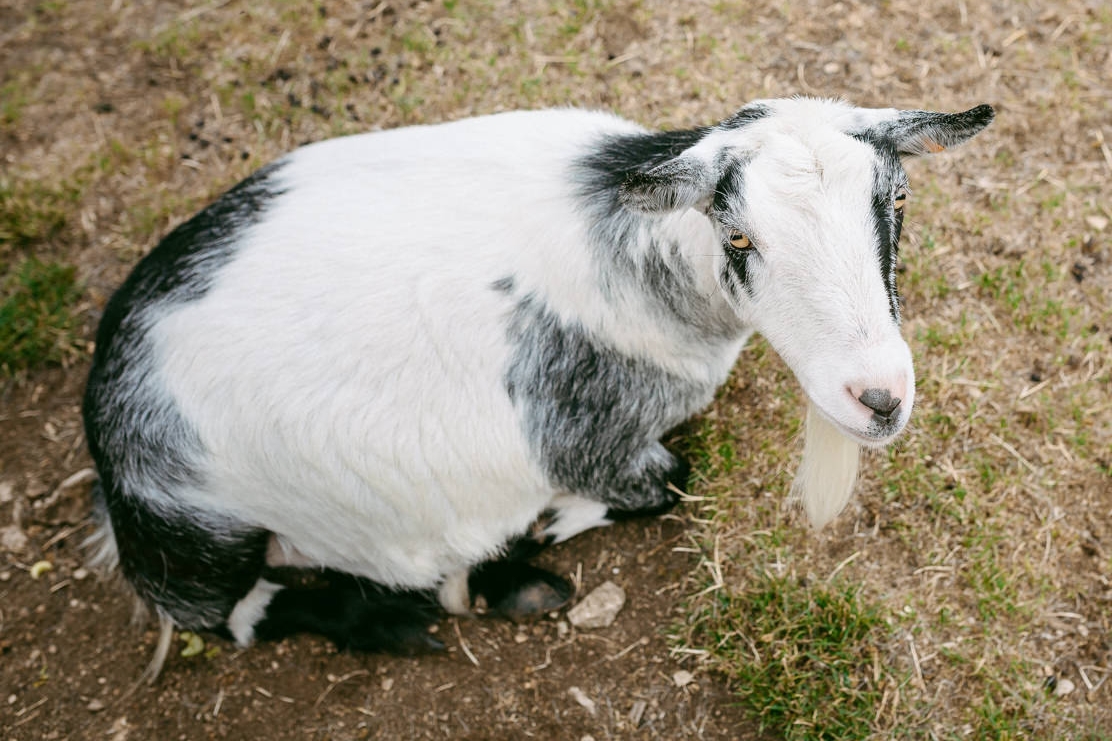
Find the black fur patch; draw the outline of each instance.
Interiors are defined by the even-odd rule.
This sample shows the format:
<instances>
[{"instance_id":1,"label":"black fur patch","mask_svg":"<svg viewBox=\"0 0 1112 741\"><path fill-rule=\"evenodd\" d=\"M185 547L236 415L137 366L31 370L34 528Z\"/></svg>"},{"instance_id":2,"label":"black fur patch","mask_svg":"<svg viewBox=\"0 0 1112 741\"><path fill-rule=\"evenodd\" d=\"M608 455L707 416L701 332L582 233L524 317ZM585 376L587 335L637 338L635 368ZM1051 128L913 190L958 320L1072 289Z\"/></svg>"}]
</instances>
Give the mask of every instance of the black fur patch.
<instances>
[{"instance_id":1,"label":"black fur patch","mask_svg":"<svg viewBox=\"0 0 1112 741\"><path fill-rule=\"evenodd\" d=\"M468 589L473 602L481 598L489 612L517 621L535 617L564 606L571 598L573 589L566 580L552 573L519 560L512 560L503 558L485 563L472 569L468 577Z\"/></svg>"},{"instance_id":2,"label":"black fur patch","mask_svg":"<svg viewBox=\"0 0 1112 741\"><path fill-rule=\"evenodd\" d=\"M258 640L275 640L301 632L323 635L343 650L392 653L410 655L444 649L443 644L429 633L429 627L435 623L441 613L432 592L391 590L371 581L340 572L326 570L314 573L310 582L285 587L274 595L263 618L253 629Z\"/></svg>"},{"instance_id":3,"label":"black fur patch","mask_svg":"<svg viewBox=\"0 0 1112 741\"><path fill-rule=\"evenodd\" d=\"M735 210L742 201L742 194L744 190L744 177L746 162L735 161L727 167L715 190L715 196L712 206L712 214L723 226L726 232L736 226ZM722 277L721 284L736 294L739 288L752 295L752 287L750 277L750 261L760 259L754 249L737 249L726 241L723 245L727 275Z\"/></svg>"},{"instance_id":4,"label":"black fur patch","mask_svg":"<svg viewBox=\"0 0 1112 741\"><path fill-rule=\"evenodd\" d=\"M600 284L605 290L616 283L632 283L654 302L662 317L677 319L693 331L715 339L736 334L737 328L731 317L722 317L711 313L705 300L694 287L694 277L680 259L666 259L679 253L680 245L653 243L651 229L655 217L629 210L622 203L622 189L651 170L670 161L715 129L735 129L769 115L768 107L755 105L744 108L714 127L604 137L578 162L574 173L584 211L590 222L589 234L594 255L600 267ZM740 166L728 165L716 189L715 201L722 197L721 186L731 184ZM648 245L637 249L640 240L648 240Z\"/></svg>"},{"instance_id":5,"label":"black fur patch","mask_svg":"<svg viewBox=\"0 0 1112 741\"><path fill-rule=\"evenodd\" d=\"M173 401L161 390L147 333L157 311L204 296L215 272L231 258L241 231L257 221L278 192L272 179L280 164L261 169L173 231L141 261L107 305L98 330L96 348L84 397L83 410L88 445L100 476L99 493L115 534L123 573L143 597L170 613L180 625L203 627L216 624L253 585L265 554L266 533L229 522L213 522L175 505L164 493L198 480L193 463L202 452L198 436L181 417ZM162 492L161 498L150 499L153 492Z\"/></svg>"},{"instance_id":6,"label":"black fur patch","mask_svg":"<svg viewBox=\"0 0 1112 741\"><path fill-rule=\"evenodd\" d=\"M171 616L179 627L192 629L211 628L221 625L239 600L252 589L264 562L269 533L253 528L228 528L229 523L207 522L191 513L150 507L142 498L104 489L104 477L93 488L94 507L110 517L116 540L121 572L139 595Z\"/></svg>"},{"instance_id":7,"label":"black fur patch","mask_svg":"<svg viewBox=\"0 0 1112 741\"><path fill-rule=\"evenodd\" d=\"M894 197L898 189L906 185L907 179L898 155L891 143L884 140L870 142L879 157L874 170L872 209L881 276L888 296L891 316L896 323L900 324L900 302L896 280L896 267L898 260L903 214L902 210L894 208Z\"/></svg>"},{"instance_id":8,"label":"black fur patch","mask_svg":"<svg viewBox=\"0 0 1112 741\"><path fill-rule=\"evenodd\" d=\"M900 154L914 155L923 153L923 140L929 140L940 147L948 148L961 144L982 130L994 120L995 112L991 106L983 104L959 113L942 113L926 111L901 111L896 120L881 128L880 133L889 140Z\"/></svg>"},{"instance_id":9,"label":"black fur patch","mask_svg":"<svg viewBox=\"0 0 1112 741\"><path fill-rule=\"evenodd\" d=\"M675 376L646 361L631 358L595 342L580 325L564 325L531 296L520 299L508 327L508 338L515 349L505 376L506 389L519 410L526 436L552 481L563 488L621 510L640 510L661 506L675 499L667 487L679 463L658 441L668 431L711 400L714 389Z\"/></svg>"},{"instance_id":10,"label":"black fur patch","mask_svg":"<svg viewBox=\"0 0 1112 741\"><path fill-rule=\"evenodd\" d=\"M668 259L679 254L680 245L654 242L650 229L657 217L629 210L622 202L621 189L627 182L672 159L700 140L710 128L603 137L577 164L573 174L584 213L589 223L590 248L599 268L599 286L607 297L614 296L614 288L632 286L648 298L662 319L679 320L693 331L721 338L737 331L734 325L707 311L707 303L694 287L694 277L680 259Z\"/></svg>"},{"instance_id":11,"label":"black fur patch","mask_svg":"<svg viewBox=\"0 0 1112 741\"><path fill-rule=\"evenodd\" d=\"M742 127L768 116L771 112L767 105L760 104L751 104L741 109L731 116L720 123L718 128L727 129L734 129Z\"/></svg>"}]
</instances>

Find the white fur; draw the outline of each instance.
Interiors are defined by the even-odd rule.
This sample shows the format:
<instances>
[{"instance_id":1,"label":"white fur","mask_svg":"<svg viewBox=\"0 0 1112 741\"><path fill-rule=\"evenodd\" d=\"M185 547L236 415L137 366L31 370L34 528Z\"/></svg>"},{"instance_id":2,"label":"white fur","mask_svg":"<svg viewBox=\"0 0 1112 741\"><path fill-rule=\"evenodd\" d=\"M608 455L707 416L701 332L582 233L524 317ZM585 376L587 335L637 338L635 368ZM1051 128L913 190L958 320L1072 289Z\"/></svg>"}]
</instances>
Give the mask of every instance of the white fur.
<instances>
[{"instance_id":1,"label":"white fur","mask_svg":"<svg viewBox=\"0 0 1112 741\"><path fill-rule=\"evenodd\" d=\"M717 130L691 151L691 158L750 157L743 219L778 290L757 300L727 297L718 287L723 258L721 229L694 208L656 218L657 244L680 244L675 260L693 277L709 313L737 326L733 336L712 342L651 311L635 287L601 286L570 172L573 164L604 133L634 133L640 128L609 115L569 111L509 114L326 141L293 152L276 177L282 189L262 221L249 229L204 296L152 321L160 382L205 449L203 484L145 494L265 528L296 551L298 563L330 567L406 588L431 587L493 554L559 496L532 453L503 381L511 349L504 331L511 301L489 286L509 275L518 295L531 295L557 316L581 325L617 352L651 361L679 377L717 385L725 379L749 331L762 332L797 375L813 406L800 487L810 517L822 523L845 504L851 446L885 444L867 431L871 414L849 389L882 387L903 398L895 433L908 419L915 394L910 352L892 319L878 270L869 217L873 154L842 131L865 115L849 106L827 101L770 101L774 114L737 130ZM604 512L578 504L558 517L551 530L560 540L605 521ZM837 494L814 492L836 470Z\"/></svg>"},{"instance_id":2,"label":"white fur","mask_svg":"<svg viewBox=\"0 0 1112 741\"><path fill-rule=\"evenodd\" d=\"M488 286L507 274L559 315L576 319L630 355L651 357L676 374L722 382L741 348L737 338L711 347L643 315L636 294L608 302L584 248L586 228L566 177L571 161L602 131L637 131L614 117L570 111L498 116L322 142L295 152L278 177L297 197L278 197L270 217L247 233L236 255L204 297L166 316L154 328L163 383L208 450L222 452L204 463L205 487L175 493L209 512L237 517L279 534L309 561L395 585L425 587L496 552L511 536L523 532L558 491L552 489L528 447L502 381L510 350L503 332L510 303ZM695 213L667 220L713 298L713 230Z\"/></svg>"},{"instance_id":3,"label":"white fur","mask_svg":"<svg viewBox=\"0 0 1112 741\"><path fill-rule=\"evenodd\" d=\"M264 616L267 608L276 593L282 589L281 585L270 582L264 579L259 579L249 593L237 602L227 620L227 628L239 646L244 647L251 645L254 640L254 627Z\"/></svg>"},{"instance_id":4,"label":"white fur","mask_svg":"<svg viewBox=\"0 0 1112 741\"><path fill-rule=\"evenodd\" d=\"M97 518L96 526L92 534L83 541L81 547L87 554L86 563L92 570L102 576L107 576L115 573L119 563L119 556L118 547L111 521L106 515L101 518Z\"/></svg>"},{"instance_id":5,"label":"white fur","mask_svg":"<svg viewBox=\"0 0 1112 741\"><path fill-rule=\"evenodd\" d=\"M546 508L555 510L556 514L553 520L544 530L544 535L554 537L554 543L563 542L586 530L611 524L614 522L606 517L608 510L606 505L579 496L566 494L555 497Z\"/></svg>"},{"instance_id":6,"label":"white fur","mask_svg":"<svg viewBox=\"0 0 1112 741\"><path fill-rule=\"evenodd\" d=\"M437 593L438 601L445 610L451 614L463 616L471 614L471 601L468 580L469 571L461 570L448 575L439 586Z\"/></svg>"},{"instance_id":7,"label":"white fur","mask_svg":"<svg viewBox=\"0 0 1112 741\"><path fill-rule=\"evenodd\" d=\"M845 436L837 426L828 421L813 403L808 404L805 431L805 439L803 456L792 487L792 499L801 503L813 527L821 528L839 514L851 498L858 471L860 447L855 441Z\"/></svg>"},{"instance_id":8,"label":"white fur","mask_svg":"<svg viewBox=\"0 0 1112 741\"><path fill-rule=\"evenodd\" d=\"M161 610L157 610L157 615L159 627L159 635L154 652L150 661L136 682L136 686L143 683L152 684L156 681L168 656L172 642L174 627L173 619L167 614Z\"/></svg>"},{"instance_id":9,"label":"white fur","mask_svg":"<svg viewBox=\"0 0 1112 741\"><path fill-rule=\"evenodd\" d=\"M740 315L768 340L794 372L811 402L844 434L867 446L883 445L893 438L875 438L866 431L873 412L857 401L850 388L888 388L902 400L896 432L907 422L915 399L911 352L890 315L888 297L878 276L874 228L870 220L874 154L868 145L848 137L828 121L859 115L850 107L804 99L771 102L778 115L757 121L738 132L725 132L718 136L742 140L734 146L758 149L746 172L747 235L759 246L766 271L773 272L778 290L737 306Z\"/></svg>"}]
</instances>

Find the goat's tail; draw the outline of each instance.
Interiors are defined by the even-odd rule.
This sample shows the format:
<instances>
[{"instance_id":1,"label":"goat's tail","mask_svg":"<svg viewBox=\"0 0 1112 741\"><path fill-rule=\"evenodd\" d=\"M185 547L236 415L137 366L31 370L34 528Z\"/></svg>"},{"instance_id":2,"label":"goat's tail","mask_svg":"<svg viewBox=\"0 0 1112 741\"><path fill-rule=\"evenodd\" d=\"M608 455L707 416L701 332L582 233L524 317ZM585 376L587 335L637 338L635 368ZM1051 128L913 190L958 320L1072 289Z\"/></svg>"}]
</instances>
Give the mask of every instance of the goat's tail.
<instances>
[{"instance_id":1,"label":"goat's tail","mask_svg":"<svg viewBox=\"0 0 1112 741\"><path fill-rule=\"evenodd\" d=\"M148 616L147 606L127 580L119 572L120 558L115 532L109 515L106 498L101 482L97 480L92 489L94 533L81 544L87 555L87 564L104 579L119 579L127 588L134 598L133 623L139 624ZM159 625L159 637L152 659L131 690L143 683L153 684L159 675L170 650L175 623L172 617L160 608L156 608Z\"/></svg>"},{"instance_id":2,"label":"goat's tail","mask_svg":"<svg viewBox=\"0 0 1112 741\"><path fill-rule=\"evenodd\" d=\"M854 441L846 437L809 402L805 426L805 438L803 455L792 488L792 500L801 504L814 528L821 528L839 514L851 498L858 471L860 446Z\"/></svg>"}]
</instances>

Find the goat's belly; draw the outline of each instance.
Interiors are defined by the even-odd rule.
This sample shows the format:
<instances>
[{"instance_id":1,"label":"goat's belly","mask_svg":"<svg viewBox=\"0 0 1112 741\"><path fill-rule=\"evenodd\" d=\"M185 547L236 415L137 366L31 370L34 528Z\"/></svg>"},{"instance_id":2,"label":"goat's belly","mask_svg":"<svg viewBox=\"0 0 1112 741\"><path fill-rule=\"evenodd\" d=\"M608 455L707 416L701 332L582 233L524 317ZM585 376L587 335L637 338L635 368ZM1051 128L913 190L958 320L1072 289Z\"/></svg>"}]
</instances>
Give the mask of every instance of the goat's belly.
<instances>
[{"instance_id":1,"label":"goat's belly","mask_svg":"<svg viewBox=\"0 0 1112 741\"><path fill-rule=\"evenodd\" d=\"M447 575L466 568L493 555L508 539L524 531L540 512L548 498L542 485L528 488L528 477L511 485L501 482L470 481L476 491L463 492L428 488L409 498L420 506L409 505L400 512L394 504L398 497L379 489L371 494L369 485L356 491L311 491L307 496L291 491L263 490L254 495L267 506L252 507L253 523L275 533L279 551L287 547L292 564L326 567L360 575L387 585L412 588L434 587ZM468 513L455 506L463 494L468 500L477 494L485 507L470 507ZM239 501L243 503L243 490L239 490Z\"/></svg>"},{"instance_id":2,"label":"goat's belly","mask_svg":"<svg viewBox=\"0 0 1112 741\"><path fill-rule=\"evenodd\" d=\"M225 274L201 300L174 308L153 329L161 383L202 445L198 485L174 495L188 507L267 529L312 563L360 574L389 585L431 587L444 575L492 555L511 537L524 531L553 494L529 449L518 414L505 388L504 373L511 351L505 336L506 299L484 279L457 286L450 271L371 278L358 290L317 279L306 269L300 280L288 280L280 289L244 272Z\"/></svg>"},{"instance_id":3,"label":"goat's belly","mask_svg":"<svg viewBox=\"0 0 1112 741\"><path fill-rule=\"evenodd\" d=\"M503 421L476 413L477 423L455 431L440 425L391 430L383 426L369 434L343 417L332 417L327 431L290 427L284 420L272 419L253 430L230 431L217 442L208 431L201 439L208 452L202 466L203 485L180 493L193 508L270 531L295 555L294 561L358 574L388 585L419 588L435 586L443 577L493 555L511 538L525 531L553 494L527 453L523 438Z\"/></svg>"}]
</instances>

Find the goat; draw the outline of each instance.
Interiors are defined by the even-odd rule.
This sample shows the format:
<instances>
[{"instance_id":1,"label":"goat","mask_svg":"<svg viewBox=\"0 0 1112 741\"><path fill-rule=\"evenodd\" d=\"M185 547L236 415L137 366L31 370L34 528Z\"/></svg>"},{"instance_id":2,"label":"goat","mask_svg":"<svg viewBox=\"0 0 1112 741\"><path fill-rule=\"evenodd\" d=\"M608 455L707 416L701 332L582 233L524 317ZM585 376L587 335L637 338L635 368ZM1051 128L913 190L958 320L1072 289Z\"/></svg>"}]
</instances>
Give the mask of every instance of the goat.
<instances>
[{"instance_id":1,"label":"goat","mask_svg":"<svg viewBox=\"0 0 1112 741\"><path fill-rule=\"evenodd\" d=\"M427 630L441 612L469 613L481 599L492 612L517 618L561 607L572 594L567 581L526 562L542 546L622 518L663 512L675 505L689 469L659 441L668 431L708 405L753 332L760 332L793 370L809 401L804 456L794 490L815 526L834 517L851 496L860 446L883 447L905 427L915 399L911 354L901 335L895 264L908 181L900 159L958 145L988 126L995 113L985 104L957 114L858 108L839 101L799 98L753 102L714 126L656 133L609 114L571 110L508 113L333 139L306 146L259 170L167 235L138 265L104 308L83 407L89 449L100 474L94 493L99 561L118 570L161 619L161 644L150 674L157 675L174 627L220 631L241 645L309 630L351 649L420 652L441 646Z\"/></svg>"}]
</instances>

